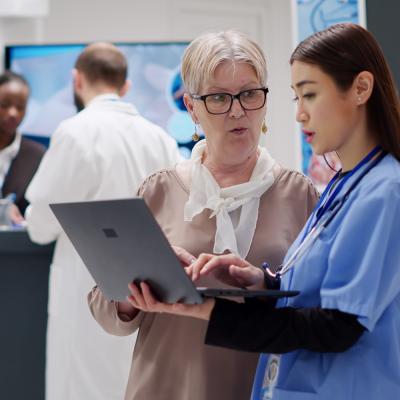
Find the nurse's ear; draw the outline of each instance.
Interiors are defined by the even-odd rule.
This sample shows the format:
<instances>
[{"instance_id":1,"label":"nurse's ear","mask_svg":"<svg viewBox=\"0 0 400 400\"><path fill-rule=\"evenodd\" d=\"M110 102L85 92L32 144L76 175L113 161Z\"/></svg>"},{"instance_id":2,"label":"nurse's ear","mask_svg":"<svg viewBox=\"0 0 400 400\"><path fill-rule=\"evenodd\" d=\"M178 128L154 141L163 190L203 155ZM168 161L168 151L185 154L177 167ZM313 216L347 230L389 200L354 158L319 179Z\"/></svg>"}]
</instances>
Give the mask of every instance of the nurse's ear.
<instances>
[{"instance_id":1,"label":"nurse's ear","mask_svg":"<svg viewBox=\"0 0 400 400\"><path fill-rule=\"evenodd\" d=\"M368 71L363 71L358 74L354 80L353 86L355 95L355 99L357 106L361 106L367 103L372 93L374 85L374 78L373 74Z\"/></svg>"},{"instance_id":2,"label":"nurse's ear","mask_svg":"<svg viewBox=\"0 0 400 400\"><path fill-rule=\"evenodd\" d=\"M187 110L191 116L192 119L195 124L199 124L199 121L196 114L194 107L194 101L192 97L189 94L185 93L183 97L183 101Z\"/></svg>"}]
</instances>

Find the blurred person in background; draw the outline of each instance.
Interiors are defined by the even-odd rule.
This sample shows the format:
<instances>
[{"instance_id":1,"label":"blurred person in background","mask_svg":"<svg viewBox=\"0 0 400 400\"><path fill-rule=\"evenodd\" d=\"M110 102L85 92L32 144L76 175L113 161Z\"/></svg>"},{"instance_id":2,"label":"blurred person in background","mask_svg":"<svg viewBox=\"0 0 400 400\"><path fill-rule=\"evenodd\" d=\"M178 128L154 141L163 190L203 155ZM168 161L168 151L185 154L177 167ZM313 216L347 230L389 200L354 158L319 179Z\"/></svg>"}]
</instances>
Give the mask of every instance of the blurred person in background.
<instances>
[{"instance_id":1,"label":"blurred person in background","mask_svg":"<svg viewBox=\"0 0 400 400\"><path fill-rule=\"evenodd\" d=\"M43 155L45 151L45 147L38 143L23 137L18 130L19 125L21 124L25 115L30 91L28 83L23 76L11 71L7 71L0 75L0 191L1 189L0 198L9 196L17 207L13 213L13 218L14 222L22 222L21 214L24 213L28 203L25 197L25 191L38 167Z\"/></svg>"},{"instance_id":2,"label":"blurred person in background","mask_svg":"<svg viewBox=\"0 0 400 400\"><path fill-rule=\"evenodd\" d=\"M113 45L106 43L94 43L85 48L76 61L73 77L75 100L78 110L82 110L77 115L62 122L51 137L50 146L40 166L27 191L27 197L31 204L26 213L28 232L33 241L44 244L57 240L50 274L47 339L46 378L46 400L121 400L127 380L131 358L130 351L134 343L134 338L117 338L108 335L100 329L91 316L86 304L86 296L94 282L49 208L49 203L126 198L135 194L141 182L149 175L160 169L172 166L181 159L175 141L160 128L142 117L134 106L121 100L129 87L127 77L127 62L123 54Z\"/></svg>"}]
</instances>

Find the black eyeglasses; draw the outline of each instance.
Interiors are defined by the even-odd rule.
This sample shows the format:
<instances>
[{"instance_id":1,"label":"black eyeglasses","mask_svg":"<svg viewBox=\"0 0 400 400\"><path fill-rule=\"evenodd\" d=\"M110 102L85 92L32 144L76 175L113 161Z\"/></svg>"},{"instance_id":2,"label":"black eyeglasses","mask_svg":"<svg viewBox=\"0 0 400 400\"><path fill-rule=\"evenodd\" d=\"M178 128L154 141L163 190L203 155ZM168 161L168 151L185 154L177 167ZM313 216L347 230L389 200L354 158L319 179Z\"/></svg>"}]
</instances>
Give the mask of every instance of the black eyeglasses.
<instances>
[{"instance_id":1,"label":"black eyeglasses","mask_svg":"<svg viewBox=\"0 0 400 400\"><path fill-rule=\"evenodd\" d=\"M234 99L237 99L244 110L250 111L260 109L265 105L267 92L269 92L268 88L258 88L254 89L250 89L242 91L234 95L227 93L215 93L203 95L190 95L195 100L202 100L204 103L207 111L211 114L217 115L220 114L228 113L231 109Z\"/></svg>"}]
</instances>

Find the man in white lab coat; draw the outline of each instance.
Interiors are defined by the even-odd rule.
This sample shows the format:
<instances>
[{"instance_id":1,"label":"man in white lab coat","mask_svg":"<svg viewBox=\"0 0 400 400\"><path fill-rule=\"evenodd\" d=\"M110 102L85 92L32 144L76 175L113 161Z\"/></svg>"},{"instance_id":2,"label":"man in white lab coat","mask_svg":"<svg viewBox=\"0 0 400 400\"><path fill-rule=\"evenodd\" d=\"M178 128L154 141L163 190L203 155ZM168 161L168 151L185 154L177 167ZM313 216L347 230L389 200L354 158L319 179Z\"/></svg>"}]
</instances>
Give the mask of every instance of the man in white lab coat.
<instances>
[{"instance_id":1,"label":"man in white lab coat","mask_svg":"<svg viewBox=\"0 0 400 400\"><path fill-rule=\"evenodd\" d=\"M56 240L56 246L50 273L47 339L46 400L122 400L130 366L134 338L112 336L103 331L90 314L86 299L87 294L95 284L91 277L48 207L48 203L132 197L145 177L157 170L174 165L180 158L175 141L160 128L140 116L134 106L120 100L128 88L126 79L127 69L126 60L120 51L111 44L97 43L87 47L78 58L74 71L74 90L76 103L83 105L84 109L75 116L61 123L51 138L50 145L25 195L31 204L26 213L29 234L33 241L44 244Z\"/></svg>"}]
</instances>

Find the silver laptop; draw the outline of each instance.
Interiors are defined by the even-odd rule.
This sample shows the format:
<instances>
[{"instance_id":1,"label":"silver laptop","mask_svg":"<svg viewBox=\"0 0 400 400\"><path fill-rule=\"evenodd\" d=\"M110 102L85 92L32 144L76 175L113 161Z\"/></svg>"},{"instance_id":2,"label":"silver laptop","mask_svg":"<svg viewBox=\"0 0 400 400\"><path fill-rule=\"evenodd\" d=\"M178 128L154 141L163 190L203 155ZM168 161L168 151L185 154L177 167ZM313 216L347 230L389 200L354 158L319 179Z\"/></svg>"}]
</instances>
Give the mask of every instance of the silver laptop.
<instances>
[{"instance_id":1,"label":"silver laptop","mask_svg":"<svg viewBox=\"0 0 400 400\"><path fill-rule=\"evenodd\" d=\"M95 281L108 300L125 301L129 294L128 283L144 281L148 282L157 298L161 301L169 303L182 302L190 304L201 304L204 297L231 296L253 297L258 296L287 297L298 295L298 291L263 290L259 291L254 291L243 289L222 289L196 288L185 271L151 212L142 198L131 198L129 199L50 204L51 209Z\"/></svg>"}]
</instances>

